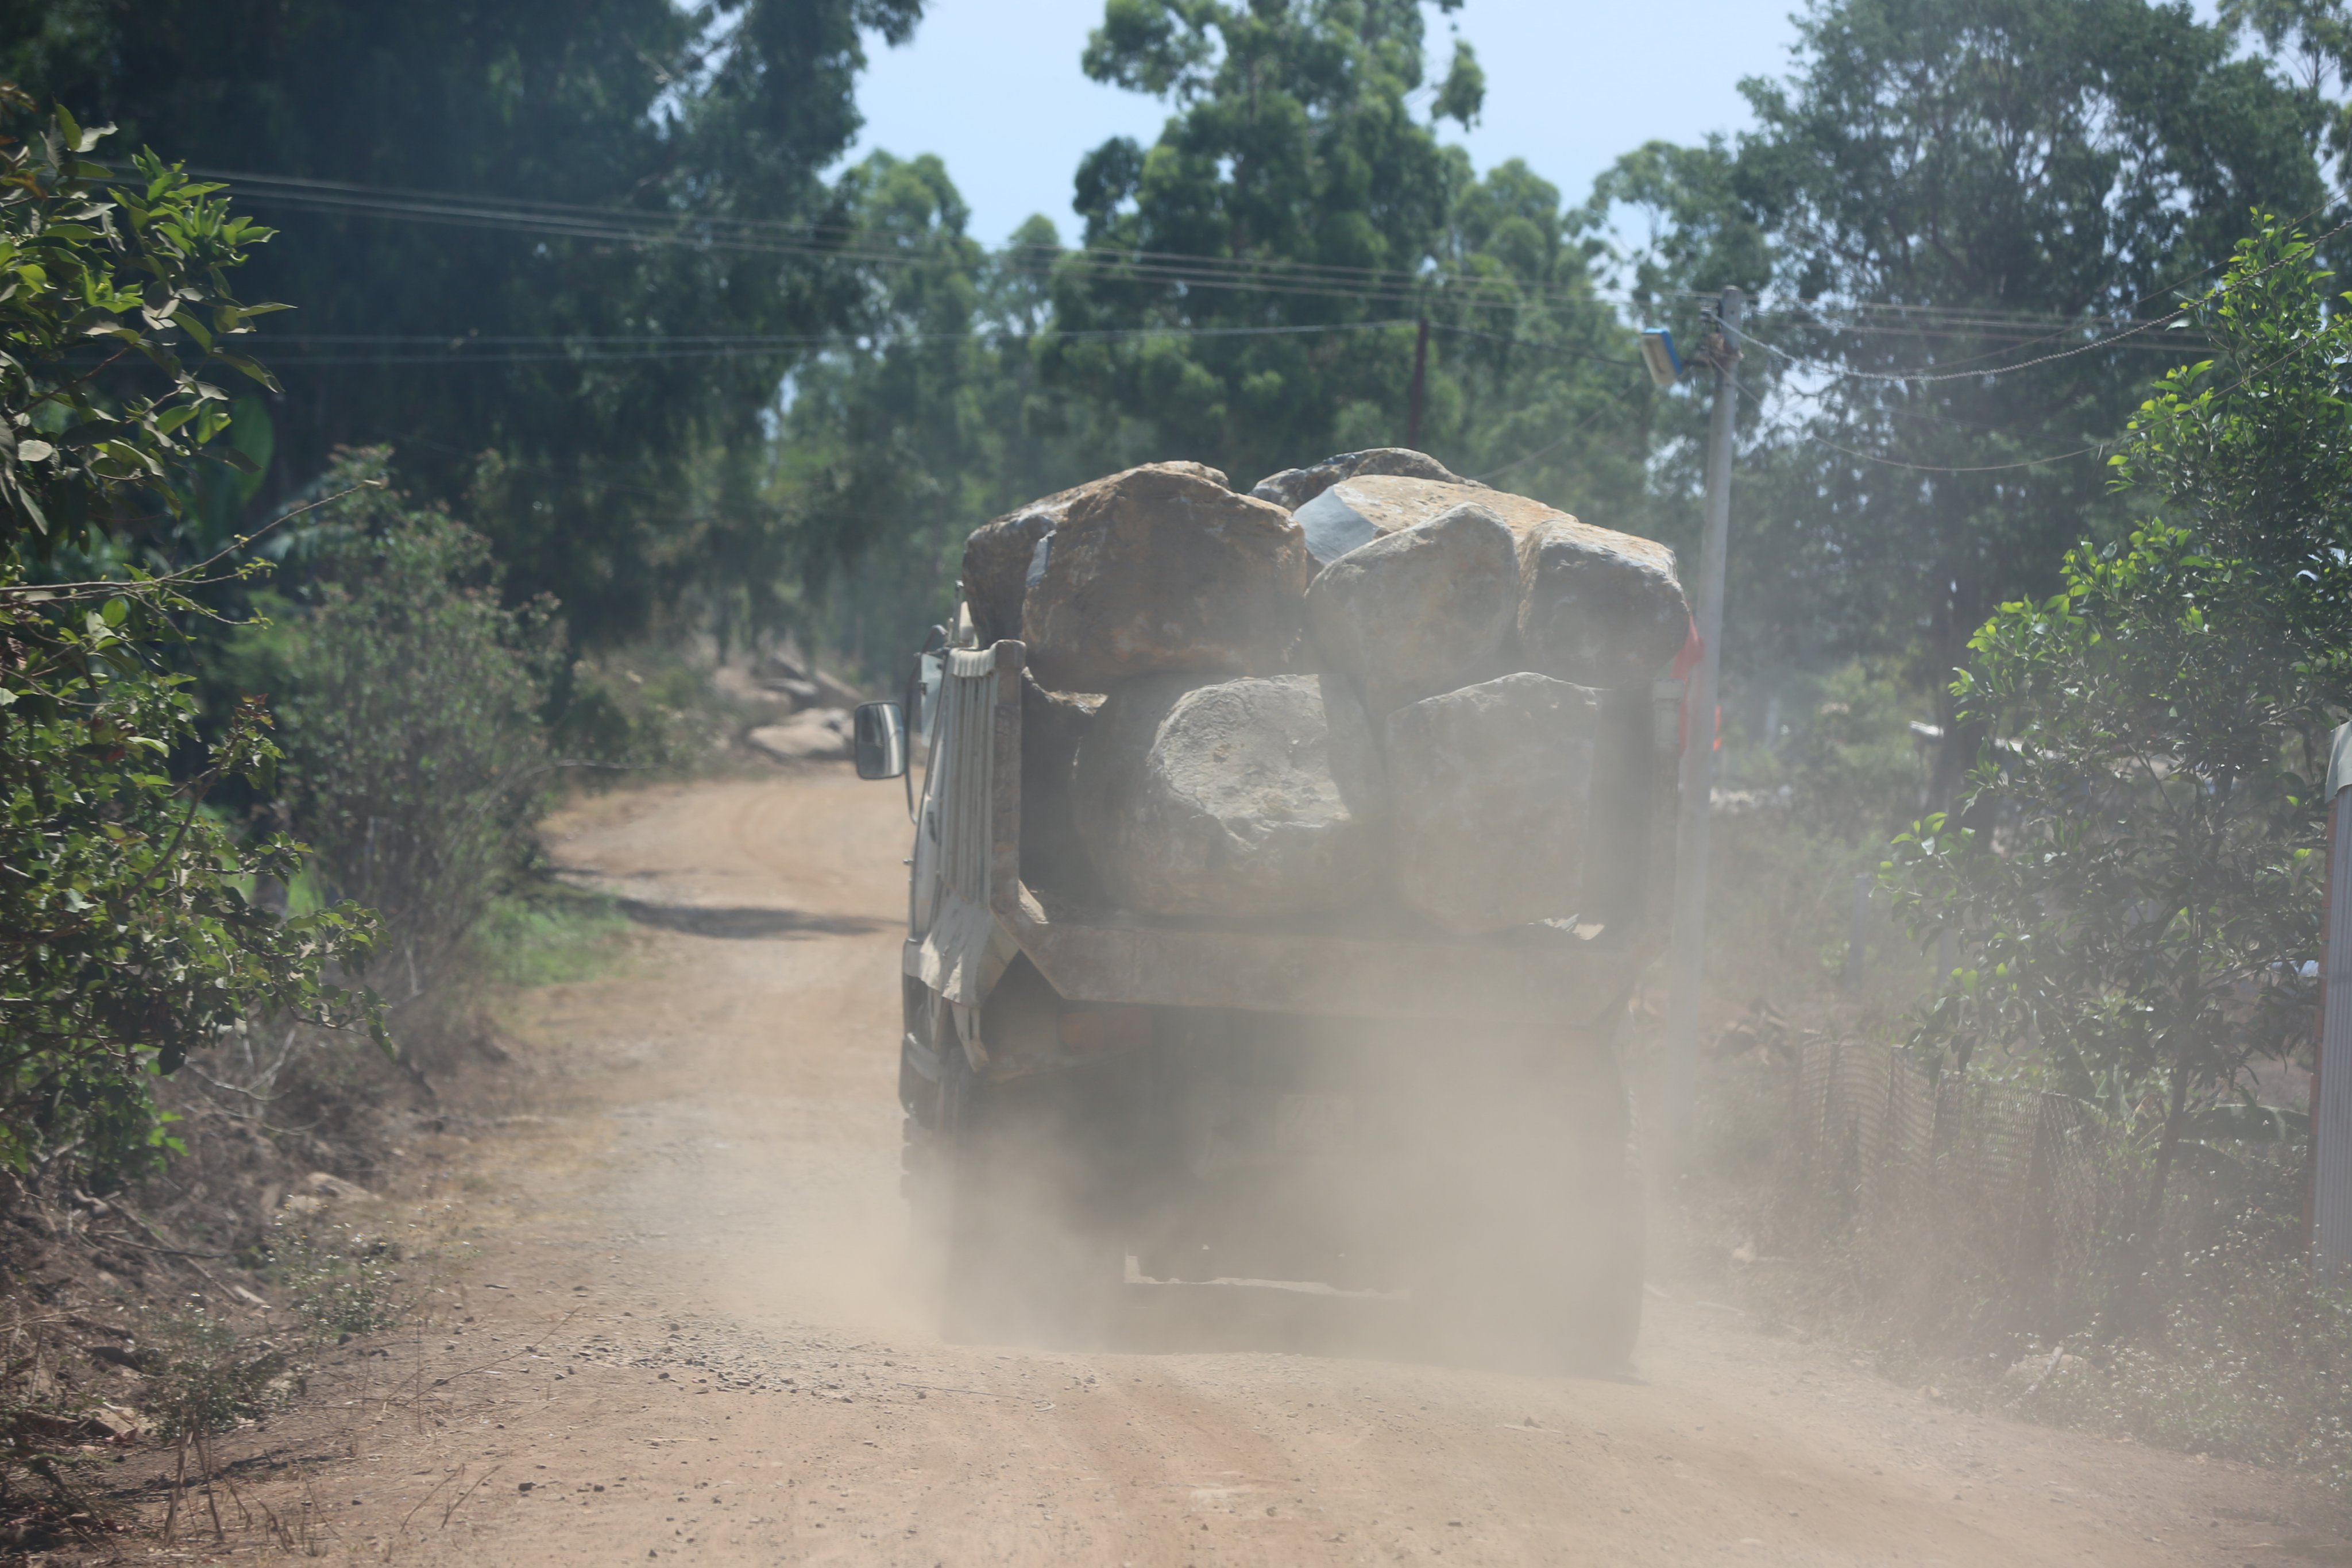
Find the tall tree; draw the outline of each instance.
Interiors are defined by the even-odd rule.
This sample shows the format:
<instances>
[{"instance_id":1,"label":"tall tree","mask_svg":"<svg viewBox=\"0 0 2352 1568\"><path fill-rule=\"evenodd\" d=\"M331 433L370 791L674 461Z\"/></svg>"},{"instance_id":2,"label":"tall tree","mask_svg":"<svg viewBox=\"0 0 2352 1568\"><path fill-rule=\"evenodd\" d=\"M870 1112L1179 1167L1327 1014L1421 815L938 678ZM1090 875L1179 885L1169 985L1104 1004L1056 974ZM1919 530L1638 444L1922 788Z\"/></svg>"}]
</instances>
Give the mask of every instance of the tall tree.
<instances>
[{"instance_id":1,"label":"tall tree","mask_svg":"<svg viewBox=\"0 0 2352 1568\"><path fill-rule=\"evenodd\" d=\"M1552 445L1577 396L1553 385L1513 428L1492 390L1574 362L1615 328L1585 285L1582 250L1567 244L1556 193L1517 165L1474 183L1466 156L1439 143L1437 122L1475 121L1485 88L1475 56L1459 43L1443 78L1425 80L1423 16L1418 0L1291 0L1250 4L1110 0L1083 58L1095 79L1162 97L1174 111L1152 147L1116 138L1087 154L1076 173L1075 206L1085 221L1084 248L1059 259L1055 274L1055 336L1042 353L1046 374L1108 423L1148 431L1160 455L1196 457L1227 468L1240 483L1339 448L1404 442L1422 316L1438 329L1428 359L1424 446L1463 463L1533 456L1538 423ZM1467 429L1483 405L1498 423L1481 439ZM1417 118L1412 100L1427 91L1431 118ZM1604 357L1632 359L1622 338Z\"/></svg>"},{"instance_id":2,"label":"tall tree","mask_svg":"<svg viewBox=\"0 0 2352 1568\"><path fill-rule=\"evenodd\" d=\"M939 158L875 154L845 172L840 183L845 215L860 252L891 258L857 307L852 341L816 358L798 374L776 437L769 492L788 523L799 621L872 673L895 668L929 626L950 614L962 539L972 527L1027 499L1068 486L1118 459L1093 444L1094 426L1067 417L1062 400L1039 385L1032 353L1033 337L1049 320L1039 261L1059 248L1052 224L1033 216L1004 254L988 254L965 233L968 211Z\"/></svg>"},{"instance_id":3,"label":"tall tree","mask_svg":"<svg viewBox=\"0 0 2352 1568\"><path fill-rule=\"evenodd\" d=\"M2031 1041L2071 1093L2106 1100L2125 1116L2144 1096L2164 1107L2139 1230L2152 1237L2174 1157L2191 1114L2221 1099L2252 1094L2248 1065L2296 1053L2311 1040L2310 992L2294 978L2320 955L2324 778L2331 732L2352 710L2352 426L2343 395L2352 333L2302 237L2272 228L2242 246L2225 279L2199 300L2196 318L2216 345L2212 359L2172 372L2138 413L2117 469L2126 501L2158 502L2164 514L2103 549L2084 543L2066 557L2057 595L2005 603L1975 636L1953 694L1962 711L2008 740L1970 773L1969 803L2000 836L1935 816L1896 843L1888 879L1922 934L1949 928L1966 938L1967 967L1921 1014L1916 1044L1953 1054Z\"/></svg>"},{"instance_id":4,"label":"tall tree","mask_svg":"<svg viewBox=\"0 0 2352 1568\"><path fill-rule=\"evenodd\" d=\"M805 339L836 326L854 296L823 171L858 128L852 93L867 31L902 41L919 18L922 0L524 0L488 6L449 0L388 5L323 0L7 0L0 4L0 72L205 168L274 177L238 187L288 237L256 258L253 289L298 308L275 337L286 394L267 407L275 426L274 492L305 484L340 443L390 443L412 485L446 495L475 481L481 454L499 453L492 506L482 508L518 595L553 590L589 636L629 631L667 594L773 574L781 546L765 519L739 506L685 506L689 455L749 440Z\"/></svg>"},{"instance_id":5,"label":"tall tree","mask_svg":"<svg viewBox=\"0 0 2352 1568\"><path fill-rule=\"evenodd\" d=\"M1845 648L1910 649L1937 688L1990 609L2017 592L2048 592L2068 544L2117 523L2100 458L2181 336L2124 327L2168 313L2249 228L2254 206L2301 216L2321 205L2315 100L2183 6L2135 0L1818 0L1801 19L1796 67L1787 80L1743 83L1759 126L1732 145L1681 153L1645 149L1603 181L1596 201L1648 204L1664 231L1631 279L1657 297L1737 282L1770 290L1745 349L1742 385L1758 398L1778 394L1738 566L1752 636L1774 622L1789 641L1828 630ZM1935 796L1945 799L1975 750L1948 696Z\"/></svg>"}]
</instances>

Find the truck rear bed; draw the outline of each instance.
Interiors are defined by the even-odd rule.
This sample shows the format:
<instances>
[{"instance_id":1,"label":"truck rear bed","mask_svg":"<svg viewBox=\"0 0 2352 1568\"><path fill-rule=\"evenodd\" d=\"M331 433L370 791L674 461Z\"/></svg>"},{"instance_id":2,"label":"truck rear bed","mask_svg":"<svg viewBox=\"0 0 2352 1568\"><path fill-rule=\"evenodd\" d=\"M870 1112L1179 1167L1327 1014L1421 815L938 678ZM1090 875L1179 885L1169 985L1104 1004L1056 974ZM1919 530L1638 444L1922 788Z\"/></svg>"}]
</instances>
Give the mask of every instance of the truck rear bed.
<instances>
[{"instance_id":1,"label":"truck rear bed","mask_svg":"<svg viewBox=\"0 0 2352 1568\"><path fill-rule=\"evenodd\" d=\"M904 972L961 1007L978 1007L1006 967L1023 953L1060 996L1073 1003L1227 1009L1327 1016L1496 1021L1549 1019L1570 1027L1598 1021L1622 1004L1658 944L1658 911L1639 895L1660 855L1672 853L1665 830L1672 813L1649 810L1659 779L1672 780L1671 752L1638 759L1644 774L1627 796L1643 803L1641 821L1614 825L1634 841L1614 846L1635 861L1631 891L1604 924L1531 926L1470 939L1417 928L1391 911L1250 927L1150 919L1123 911L1088 909L1025 885L1021 875L1022 643L947 652L919 836L916 885L938 889L928 910L919 890ZM938 877L923 876L925 855L938 857Z\"/></svg>"}]
</instances>

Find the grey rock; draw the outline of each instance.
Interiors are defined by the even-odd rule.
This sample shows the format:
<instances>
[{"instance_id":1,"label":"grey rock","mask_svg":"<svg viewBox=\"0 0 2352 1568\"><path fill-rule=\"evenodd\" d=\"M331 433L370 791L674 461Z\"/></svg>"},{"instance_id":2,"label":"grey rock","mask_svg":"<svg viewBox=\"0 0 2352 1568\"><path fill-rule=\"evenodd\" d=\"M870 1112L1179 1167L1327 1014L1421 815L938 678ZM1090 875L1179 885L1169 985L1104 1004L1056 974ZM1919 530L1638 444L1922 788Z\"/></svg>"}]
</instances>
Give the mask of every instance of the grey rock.
<instances>
[{"instance_id":1,"label":"grey rock","mask_svg":"<svg viewBox=\"0 0 2352 1568\"><path fill-rule=\"evenodd\" d=\"M1245 678L1206 684L1181 674L1146 677L1113 691L1080 742L1073 775L1072 813L1104 890L1124 909L1173 916L1265 917L1338 908L1370 890L1384 867L1378 822L1353 807L1334 774L1323 685L1314 677Z\"/></svg>"},{"instance_id":2,"label":"grey rock","mask_svg":"<svg viewBox=\"0 0 2352 1568\"><path fill-rule=\"evenodd\" d=\"M1056 690L1106 691L1134 677L1162 672L1235 673L1282 669L1296 640L1307 575L1307 556L1298 528L1280 507L1234 493L1197 464L1159 464L1137 468L1098 481L1070 499L1054 526L1043 573L1025 595L1021 626L1030 667L1042 685Z\"/></svg>"},{"instance_id":3,"label":"grey rock","mask_svg":"<svg viewBox=\"0 0 2352 1568\"><path fill-rule=\"evenodd\" d=\"M1413 526L1384 533L1339 557L1312 579L1306 599L1307 622L1318 668L1353 675L1377 712L1496 673L1519 611L1519 561L1513 533L1490 507L1466 501Z\"/></svg>"},{"instance_id":4,"label":"grey rock","mask_svg":"<svg viewBox=\"0 0 2352 1568\"><path fill-rule=\"evenodd\" d=\"M1488 507L1517 536L1539 521L1564 517L1564 513L1528 498L1464 481L1404 475L1364 474L1337 480L1295 512L1319 567L1384 534L1423 524L1457 505L1475 502Z\"/></svg>"},{"instance_id":5,"label":"grey rock","mask_svg":"<svg viewBox=\"0 0 2352 1568\"><path fill-rule=\"evenodd\" d=\"M785 723L752 729L745 738L752 747L774 760L790 763L845 759L850 755L852 721L849 711L835 708L818 708L803 711Z\"/></svg>"},{"instance_id":6,"label":"grey rock","mask_svg":"<svg viewBox=\"0 0 2352 1568\"><path fill-rule=\"evenodd\" d=\"M1470 935L1577 913L1585 855L1599 704L1592 690L1526 671L1413 702L1387 716L1384 728L1398 900L1450 931Z\"/></svg>"},{"instance_id":7,"label":"grey rock","mask_svg":"<svg viewBox=\"0 0 2352 1568\"><path fill-rule=\"evenodd\" d=\"M1260 480L1250 491L1255 497L1278 504L1294 512L1339 480L1367 475L1402 476L1457 484L1470 484L1426 454L1405 447L1369 449L1336 455L1308 467L1284 470Z\"/></svg>"}]
</instances>

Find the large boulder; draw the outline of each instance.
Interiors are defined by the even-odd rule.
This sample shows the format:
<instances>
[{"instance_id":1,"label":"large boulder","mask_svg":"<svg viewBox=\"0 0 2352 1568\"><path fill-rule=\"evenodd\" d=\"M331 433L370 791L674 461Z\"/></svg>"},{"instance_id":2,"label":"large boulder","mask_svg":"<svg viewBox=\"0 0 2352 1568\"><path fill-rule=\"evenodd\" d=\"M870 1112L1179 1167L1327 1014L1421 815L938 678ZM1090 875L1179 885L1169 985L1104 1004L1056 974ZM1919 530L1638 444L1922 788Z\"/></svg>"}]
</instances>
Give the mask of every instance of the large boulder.
<instances>
[{"instance_id":1,"label":"large boulder","mask_svg":"<svg viewBox=\"0 0 2352 1568\"><path fill-rule=\"evenodd\" d=\"M1080 742L1072 779L1072 814L1103 889L1118 905L1138 911L1177 916L1267 917L1338 908L1370 890L1382 867L1377 820L1351 806L1334 773L1325 689L1314 676L1248 678L1202 684L1194 676L1162 674L1130 681L1113 691Z\"/></svg>"},{"instance_id":2,"label":"large boulder","mask_svg":"<svg viewBox=\"0 0 2352 1568\"><path fill-rule=\"evenodd\" d=\"M962 595L981 647L1019 637L1027 575L1041 541L1049 533L1066 501L1076 491L1064 491L984 524L967 537L961 574Z\"/></svg>"},{"instance_id":3,"label":"large boulder","mask_svg":"<svg viewBox=\"0 0 2352 1568\"><path fill-rule=\"evenodd\" d=\"M1336 455L1308 467L1284 470L1260 480L1250 494L1294 511L1339 481L1360 476L1401 476L1456 484L1468 484L1432 457L1408 447L1370 449Z\"/></svg>"},{"instance_id":4,"label":"large boulder","mask_svg":"<svg viewBox=\"0 0 2352 1568\"><path fill-rule=\"evenodd\" d=\"M1579 913L1599 704L1593 691L1541 675L1521 672L1414 702L1390 713L1383 727L1398 900L1450 931L1471 935Z\"/></svg>"},{"instance_id":5,"label":"large boulder","mask_svg":"<svg viewBox=\"0 0 2352 1568\"><path fill-rule=\"evenodd\" d=\"M1059 690L1109 691L1127 679L1148 674L1273 672L1285 667L1297 637L1308 570L1299 529L1279 506L1234 493L1196 464L1160 464L1133 468L1099 481L1072 497L1041 542L1042 560L1025 595L1022 623L1030 668L1043 686Z\"/></svg>"},{"instance_id":6,"label":"large boulder","mask_svg":"<svg viewBox=\"0 0 2352 1568\"><path fill-rule=\"evenodd\" d=\"M1689 618L1671 549L1652 541L1596 527L1538 501L1507 492L1405 477L1363 476L1336 482L1296 513L1314 555L1327 563L1384 535L1414 527L1465 502L1486 506L1508 528L1517 541L1519 582L1516 661L1519 668L1582 684L1612 687L1645 683L1675 653L1688 635Z\"/></svg>"},{"instance_id":7,"label":"large boulder","mask_svg":"<svg viewBox=\"0 0 2352 1568\"><path fill-rule=\"evenodd\" d=\"M1690 612L1677 579L1672 552L1663 545L1592 527L1563 514L1525 531L1519 538L1520 590L1517 626L1518 659L1523 667L1580 685L1607 689L1646 685L1663 671L1691 634Z\"/></svg>"},{"instance_id":8,"label":"large boulder","mask_svg":"<svg viewBox=\"0 0 2352 1568\"><path fill-rule=\"evenodd\" d=\"M1465 502L1416 525L1378 536L1328 564L1310 583L1305 604L1308 631L1319 668L1353 676L1376 712L1500 672L1519 610L1519 571L1517 541L1496 512L1480 502Z\"/></svg>"},{"instance_id":9,"label":"large boulder","mask_svg":"<svg viewBox=\"0 0 2352 1568\"><path fill-rule=\"evenodd\" d=\"M1036 500L977 529L968 537L961 574L963 594L982 646L1021 636L1023 602L1034 571L1042 571L1041 543L1078 499L1125 476L1114 475ZM1225 474L1199 463L1180 460L1154 467L1192 473L1222 489L1228 487Z\"/></svg>"},{"instance_id":10,"label":"large boulder","mask_svg":"<svg viewBox=\"0 0 2352 1568\"><path fill-rule=\"evenodd\" d=\"M804 710L784 723L751 729L745 738L749 744L772 760L788 763L827 761L849 757L852 750L852 720L849 710L825 708Z\"/></svg>"}]
</instances>

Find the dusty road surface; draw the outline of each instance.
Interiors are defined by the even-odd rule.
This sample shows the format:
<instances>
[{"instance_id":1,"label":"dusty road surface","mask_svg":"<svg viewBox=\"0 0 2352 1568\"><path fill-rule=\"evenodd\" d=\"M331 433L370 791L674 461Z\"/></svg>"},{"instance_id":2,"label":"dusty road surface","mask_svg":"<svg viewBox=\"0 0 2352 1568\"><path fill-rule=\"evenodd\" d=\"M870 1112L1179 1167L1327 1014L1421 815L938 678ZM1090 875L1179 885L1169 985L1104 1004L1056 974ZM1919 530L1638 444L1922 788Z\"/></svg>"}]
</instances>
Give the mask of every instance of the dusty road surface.
<instances>
[{"instance_id":1,"label":"dusty road surface","mask_svg":"<svg viewBox=\"0 0 2352 1568\"><path fill-rule=\"evenodd\" d=\"M1366 1353L1301 1353L1297 1322L1204 1320L1172 1338L1200 1347L1121 1353L945 1345L933 1337L904 1245L894 1058L905 822L900 791L831 772L607 796L552 825L558 861L625 899L649 935L621 973L531 994L509 1080L525 1085L511 1114L456 1115L421 1158L439 1172L368 1221L441 1236L443 1278L424 1324L352 1350L315 1387L310 1412L244 1445L239 1494L222 1498L232 1549L400 1562L485 1563L1275 1564L1328 1563L2228 1564L2348 1560L2314 1498L2258 1472L1959 1414L1870 1376L1829 1350L1763 1337L1723 1311L1654 1296L1637 1384L1518 1375Z\"/></svg>"}]
</instances>

